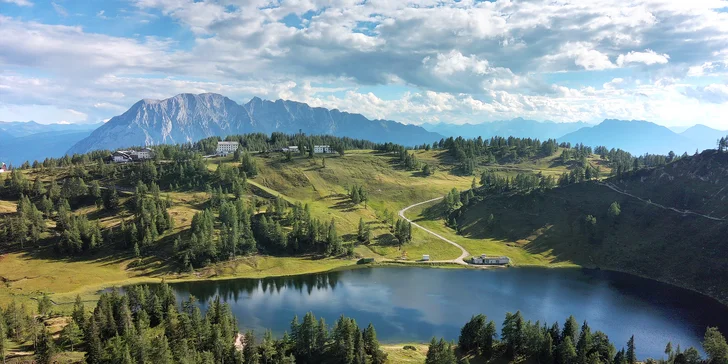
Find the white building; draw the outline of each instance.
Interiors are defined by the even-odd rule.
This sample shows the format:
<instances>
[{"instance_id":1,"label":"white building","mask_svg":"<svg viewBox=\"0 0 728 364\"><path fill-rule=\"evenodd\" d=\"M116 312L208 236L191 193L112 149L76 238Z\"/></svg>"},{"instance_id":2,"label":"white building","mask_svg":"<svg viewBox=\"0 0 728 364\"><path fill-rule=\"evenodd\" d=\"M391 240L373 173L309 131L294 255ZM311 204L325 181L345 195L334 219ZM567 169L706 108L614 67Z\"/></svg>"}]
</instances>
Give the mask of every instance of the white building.
<instances>
[{"instance_id":1,"label":"white building","mask_svg":"<svg viewBox=\"0 0 728 364\"><path fill-rule=\"evenodd\" d=\"M505 265L510 264L510 259L505 256L494 257L490 257L483 253L480 257L472 257L472 264L487 265Z\"/></svg>"},{"instance_id":2,"label":"white building","mask_svg":"<svg viewBox=\"0 0 728 364\"><path fill-rule=\"evenodd\" d=\"M217 145L216 154L219 155L225 156L229 154L234 153L239 148L239 144L238 142L226 141L220 141Z\"/></svg>"},{"instance_id":3,"label":"white building","mask_svg":"<svg viewBox=\"0 0 728 364\"><path fill-rule=\"evenodd\" d=\"M423 261L430 261L430 256L428 255L423 255L422 260Z\"/></svg>"},{"instance_id":4,"label":"white building","mask_svg":"<svg viewBox=\"0 0 728 364\"><path fill-rule=\"evenodd\" d=\"M128 151L117 151L112 154L112 158L113 162L118 163L124 163L131 162L132 160L131 156L129 155Z\"/></svg>"},{"instance_id":5,"label":"white building","mask_svg":"<svg viewBox=\"0 0 728 364\"><path fill-rule=\"evenodd\" d=\"M148 160L153 158L153 151L148 148L144 148L140 150L117 151L112 154L112 158L113 162L118 163L125 163L129 162L138 161Z\"/></svg>"},{"instance_id":6,"label":"white building","mask_svg":"<svg viewBox=\"0 0 728 364\"><path fill-rule=\"evenodd\" d=\"M299 149L298 146L288 146L290 147L285 147L280 150L283 152L289 152L289 151L293 153L299 153Z\"/></svg>"},{"instance_id":7,"label":"white building","mask_svg":"<svg viewBox=\"0 0 728 364\"><path fill-rule=\"evenodd\" d=\"M317 154L327 154L332 153L335 151L328 145L315 145L314 148L314 153Z\"/></svg>"},{"instance_id":8,"label":"white building","mask_svg":"<svg viewBox=\"0 0 728 364\"><path fill-rule=\"evenodd\" d=\"M132 155L136 155L137 159L141 160L145 160L150 159L153 157L153 153L151 149L147 148L143 148L143 149L136 151L131 151Z\"/></svg>"}]
</instances>

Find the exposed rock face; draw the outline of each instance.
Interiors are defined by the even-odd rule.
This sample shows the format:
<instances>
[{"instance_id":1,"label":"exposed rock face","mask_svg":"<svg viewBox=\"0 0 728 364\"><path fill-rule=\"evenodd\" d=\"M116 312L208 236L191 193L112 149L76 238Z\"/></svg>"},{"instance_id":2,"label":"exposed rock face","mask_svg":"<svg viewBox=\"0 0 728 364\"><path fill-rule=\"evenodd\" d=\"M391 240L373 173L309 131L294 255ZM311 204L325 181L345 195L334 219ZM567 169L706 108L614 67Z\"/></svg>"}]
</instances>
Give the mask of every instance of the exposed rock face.
<instances>
[{"instance_id":1,"label":"exposed rock face","mask_svg":"<svg viewBox=\"0 0 728 364\"><path fill-rule=\"evenodd\" d=\"M442 138L440 134L429 132L420 127L386 120L370 120L361 115L322 108L315 108L303 103L282 100L270 101L254 98L245 105L240 105L225 96L207 93L198 95L182 94L163 100L141 100L124 113L111 119L92 133L89 137L79 142L70 149L68 153L83 153L94 150L105 149L111 150L133 146L191 142L208 137L257 132L269 133L274 132L295 133L300 130L308 134L326 134L371 140L377 142L392 142L408 145L431 143Z\"/></svg>"}]
</instances>

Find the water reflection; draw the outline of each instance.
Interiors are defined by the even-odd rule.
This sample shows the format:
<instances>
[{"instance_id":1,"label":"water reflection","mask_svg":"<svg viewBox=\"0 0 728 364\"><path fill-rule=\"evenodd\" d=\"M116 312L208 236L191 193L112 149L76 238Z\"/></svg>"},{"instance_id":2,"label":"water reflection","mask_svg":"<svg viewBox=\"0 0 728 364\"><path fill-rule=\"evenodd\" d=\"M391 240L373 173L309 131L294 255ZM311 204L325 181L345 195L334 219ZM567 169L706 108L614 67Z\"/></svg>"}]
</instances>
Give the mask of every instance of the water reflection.
<instances>
[{"instance_id":1,"label":"water reflection","mask_svg":"<svg viewBox=\"0 0 728 364\"><path fill-rule=\"evenodd\" d=\"M475 270L448 270L417 268L379 268L290 277L181 283L171 285L178 297L185 300L190 294L198 298L203 309L217 295L229 302L243 329L253 329L259 332L269 327L278 336L287 330L294 315L302 316L310 310L331 324L341 313L354 318L361 324L374 323L380 340L387 342L427 341L433 336L442 336L456 341L461 326L474 314L483 313L500 325L506 312L521 310L528 320L546 322L562 321L572 313L580 321L587 320L592 328L605 331L616 344L623 345L632 334L636 336L638 355L660 357L668 340L683 347L698 346L707 325L728 328L728 309L714 301L694 293L657 282L611 272L570 269L506 269L485 271Z\"/></svg>"}]
</instances>

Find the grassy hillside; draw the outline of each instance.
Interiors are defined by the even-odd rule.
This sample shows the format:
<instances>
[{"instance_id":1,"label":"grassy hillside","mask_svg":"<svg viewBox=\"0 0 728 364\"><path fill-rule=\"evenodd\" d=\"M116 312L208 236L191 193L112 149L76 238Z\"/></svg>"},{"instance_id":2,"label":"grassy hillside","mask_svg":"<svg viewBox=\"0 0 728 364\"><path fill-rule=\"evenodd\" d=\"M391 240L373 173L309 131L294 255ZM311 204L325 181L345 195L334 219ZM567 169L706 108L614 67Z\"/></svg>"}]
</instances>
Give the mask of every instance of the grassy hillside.
<instances>
[{"instance_id":1,"label":"grassy hillside","mask_svg":"<svg viewBox=\"0 0 728 364\"><path fill-rule=\"evenodd\" d=\"M678 161L660 168L628 174L619 179L608 179L606 183L590 182L525 194L491 194L481 190L475 201L456 212L461 237L443 225L441 204L425 209L418 214L422 224L445 234L468 248L471 253L494 253L512 256L516 265L529 263L564 265L572 264L623 271L675 284L705 293L726 302L728 267L724 258L728 250L728 223L721 219L726 213L723 191L726 186L725 173L728 160L725 155L707 152L702 155ZM682 194L680 201L692 201L672 209L676 193ZM610 215L610 206L616 202L622 210L618 216ZM630 196L608 187L607 183L629 189ZM701 216L682 212L685 207L711 216Z\"/></svg>"},{"instance_id":2,"label":"grassy hillside","mask_svg":"<svg viewBox=\"0 0 728 364\"><path fill-rule=\"evenodd\" d=\"M349 244L355 240L359 219L363 218L372 228L374 240L370 246L356 247L357 255L380 259L401 257L405 253L414 260L427 253L438 259L450 259L459 256L458 249L420 231L415 231L413 242L402 249L395 245L394 238L377 216L387 209L394 213L406 205L441 195L451 188L469 186L471 178L452 175L450 166L435 152L419 152L420 157L432 164L437 172L428 178L397 168L392 157L367 151L359 151L326 158L326 167L321 166L321 160L296 157L286 163L278 152L255 157L261 174L250 182L247 200L268 198L279 194L292 203L298 202L310 204L313 215L324 221L335 219L340 236ZM193 215L206 207L210 196L202 191L185 191L162 191L164 197L172 203L168 210L174 222L174 228L160 236L154 248L158 254L143 259L141 264L128 252L102 251L74 258L59 258L52 249L56 239L51 230L43 233L40 246L0 248L0 275L4 284L0 287L0 305L13 300L28 301L44 293L51 293L58 304L70 303L77 293L91 298L100 287L162 279L197 279L209 277L259 277L317 272L354 264L356 259L253 256L200 269L193 274L179 274L173 264L164 258L164 252L171 248L173 238L189 229ZM73 209L72 214L98 221L103 229L118 229L123 219L130 221L132 214L126 207L113 214L92 204L84 204ZM61 181L73 175L73 167L20 170L31 181L38 179L47 184L52 180ZM346 187L356 185L365 186L371 196L366 208L362 205L353 206L345 195ZM7 216L15 212L17 200L0 200L0 214ZM125 173L114 179L100 179L92 173L89 178L99 180L102 185L125 185ZM236 164L228 158L208 160L208 169L215 171L219 164ZM125 206L130 198L130 193L120 193L121 206ZM55 226L55 222L48 220L48 228ZM0 178L9 178L9 173Z\"/></svg>"}]
</instances>

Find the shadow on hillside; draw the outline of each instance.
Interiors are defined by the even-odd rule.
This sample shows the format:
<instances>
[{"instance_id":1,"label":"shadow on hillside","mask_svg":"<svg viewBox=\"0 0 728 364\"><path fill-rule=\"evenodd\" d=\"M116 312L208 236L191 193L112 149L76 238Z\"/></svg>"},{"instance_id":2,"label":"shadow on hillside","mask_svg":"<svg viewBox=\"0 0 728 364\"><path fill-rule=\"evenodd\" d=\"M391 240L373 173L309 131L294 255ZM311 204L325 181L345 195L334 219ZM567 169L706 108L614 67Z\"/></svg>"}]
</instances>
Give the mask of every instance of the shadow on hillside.
<instances>
[{"instance_id":1,"label":"shadow on hillside","mask_svg":"<svg viewBox=\"0 0 728 364\"><path fill-rule=\"evenodd\" d=\"M184 232L178 232L164 237L149 248L148 252L142 254L142 258L136 260L131 249L122 249L115 245L115 241L105 242L102 246L91 251L76 253L59 252L56 246L60 238L54 236L43 239L36 245L28 243L23 249L17 244L12 247L1 252L5 253L22 253L23 259L32 260L44 260L71 263L78 262L87 262L105 266L120 265L125 262L129 262L127 270L140 272L147 276L156 276L176 272L176 266L174 261L170 259L173 253L171 248L175 239Z\"/></svg>"},{"instance_id":2,"label":"shadow on hillside","mask_svg":"<svg viewBox=\"0 0 728 364\"><path fill-rule=\"evenodd\" d=\"M385 233L378 236L374 239L374 246L389 247L399 247L399 243L395 236L393 234L389 233Z\"/></svg>"},{"instance_id":3,"label":"shadow on hillside","mask_svg":"<svg viewBox=\"0 0 728 364\"><path fill-rule=\"evenodd\" d=\"M341 198L331 207L333 208L343 212L352 212L364 207L363 205L359 204L355 204L350 200L348 196Z\"/></svg>"}]
</instances>

